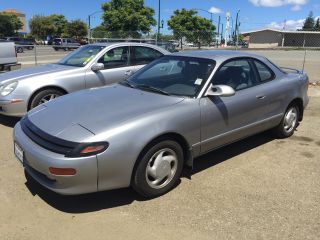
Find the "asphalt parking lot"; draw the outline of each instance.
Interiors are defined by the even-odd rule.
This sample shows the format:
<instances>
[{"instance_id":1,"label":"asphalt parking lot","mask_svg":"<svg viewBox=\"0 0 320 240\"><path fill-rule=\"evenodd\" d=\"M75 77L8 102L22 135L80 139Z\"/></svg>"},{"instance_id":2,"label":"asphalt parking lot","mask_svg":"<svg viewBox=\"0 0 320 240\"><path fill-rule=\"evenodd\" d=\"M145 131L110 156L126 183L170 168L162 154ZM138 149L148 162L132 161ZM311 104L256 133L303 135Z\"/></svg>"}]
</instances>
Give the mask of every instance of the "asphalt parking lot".
<instances>
[{"instance_id":1,"label":"asphalt parking lot","mask_svg":"<svg viewBox=\"0 0 320 240\"><path fill-rule=\"evenodd\" d=\"M197 159L191 180L184 176L177 188L164 196L151 200L143 200L130 189L123 189L79 196L61 196L48 191L31 180L27 181L21 165L13 156L12 128L19 119L0 116L0 239L22 239L26 240L45 239L246 239L320 239L320 108L320 88L309 87L310 101L303 121L293 137L284 140L276 139L268 132L262 133L220 149Z\"/></svg>"}]
</instances>

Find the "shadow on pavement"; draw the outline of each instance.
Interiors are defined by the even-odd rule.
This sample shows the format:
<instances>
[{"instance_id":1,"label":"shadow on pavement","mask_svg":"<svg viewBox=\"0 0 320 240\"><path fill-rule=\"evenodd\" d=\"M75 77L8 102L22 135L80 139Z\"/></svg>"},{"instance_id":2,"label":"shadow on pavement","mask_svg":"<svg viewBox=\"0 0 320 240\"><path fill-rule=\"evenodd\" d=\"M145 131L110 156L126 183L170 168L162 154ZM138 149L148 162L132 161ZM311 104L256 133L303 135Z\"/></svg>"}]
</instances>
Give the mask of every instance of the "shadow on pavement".
<instances>
[{"instance_id":1,"label":"shadow on pavement","mask_svg":"<svg viewBox=\"0 0 320 240\"><path fill-rule=\"evenodd\" d=\"M54 208L63 212L70 213L84 213L97 211L116 207L130 204L134 201L142 201L145 199L139 195L130 188L114 190L80 195L70 196L66 196L55 193L45 188L38 183L33 179L26 173L26 177L27 181L25 184L33 196L37 195L48 204Z\"/></svg>"},{"instance_id":2,"label":"shadow on pavement","mask_svg":"<svg viewBox=\"0 0 320 240\"><path fill-rule=\"evenodd\" d=\"M269 142L275 140L274 135L269 131L261 133L231 144L208 153L194 160L194 166L192 174L195 174L207 169L218 164L227 160L235 156L239 155Z\"/></svg>"},{"instance_id":3,"label":"shadow on pavement","mask_svg":"<svg viewBox=\"0 0 320 240\"><path fill-rule=\"evenodd\" d=\"M25 184L33 196L37 195L51 206L61 211L69 213L84 213L102 210L130 204L134 201L144 201L146 200L135 192L130 188L106 191L102 192L81 195L73 196L65 196L57 194L45 188L34 180L26 173L27 182ZM238 155L267 143L275 139L270 132L266 132L259 134L224 147L195 159L192 174L198 173Z\"/></svg>"},{"instance_id":4,"label":"shadow on pavement","mask_svg":"<svg viewBox=\"0 0 320 240\"><path fill-rule=\"evenodd\" d=\"M13 128L18 121L20 121L21 118L15 117L11 117L0 115L0 124L4 125L5 126Z\"/></svg>"}]
</instances>

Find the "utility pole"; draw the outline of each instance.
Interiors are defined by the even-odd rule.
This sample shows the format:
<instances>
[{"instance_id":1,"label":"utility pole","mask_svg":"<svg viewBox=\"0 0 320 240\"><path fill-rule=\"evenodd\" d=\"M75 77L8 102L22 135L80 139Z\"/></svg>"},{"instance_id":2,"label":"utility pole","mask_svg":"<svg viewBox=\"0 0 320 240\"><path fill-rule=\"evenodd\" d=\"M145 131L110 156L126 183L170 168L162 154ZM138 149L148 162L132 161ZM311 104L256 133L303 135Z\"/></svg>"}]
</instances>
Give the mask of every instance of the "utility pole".
<instances>
[{"instance_id":1,"label":"utility pole","mask_svg":"<svg viewBox=\"0 0 320 240\"><path fill-rule=\"evenodd\" d=\"M236 36L236 49L238 49L238 42L239 36L237 35L239 35L238 31L238 27L239 23L238 24L239 19L238 21L239 15L240 10L237 11L236 20L236 26L235 30Z\"/></svg>"},{"instance_id":2,"label":"utility pole","mask_svg":"<svg viewBox=\"0 0 320 240\"><path fill-rule=\"evenodd\" d=\"M284 42L285 38L284 37L284 33L286 26L286 20L285 18L284 22L282 36L282 42L281 46L284 47Z\"/></svg>"},{"instance_id":3,"label":"utility pole","mask_svg":"<svg viewBox=\"0 0 320 240\"><path fill-rule=\"evenodd\" d=\"M88 32L88 41L90 41L91 37L91 17L89 14L88 19L88 29L89 27Z\"/></svg>"},{"instance_id":4,"label":"utility pole","mask_svg":"<svg viewBox=\"0 0 320 240\"><path fill-rule=\"evenodd\" d=\"M218 24L218 28L217 39L217 45L216 43L217 47L218 48L220 36L219 33L220 35L220 24L221 18L219 14Z\"/></svg>"}]
</instances>

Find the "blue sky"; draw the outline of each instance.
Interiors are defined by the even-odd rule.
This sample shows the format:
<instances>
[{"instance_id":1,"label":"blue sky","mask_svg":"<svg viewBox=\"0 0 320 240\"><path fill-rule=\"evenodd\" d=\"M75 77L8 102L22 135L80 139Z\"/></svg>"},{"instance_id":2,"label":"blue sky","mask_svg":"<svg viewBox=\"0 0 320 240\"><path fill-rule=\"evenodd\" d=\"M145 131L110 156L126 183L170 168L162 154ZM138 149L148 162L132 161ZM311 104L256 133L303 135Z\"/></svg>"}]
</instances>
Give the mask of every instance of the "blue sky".
<instances>
[{"instance_id":1,"label":"blue sky","mask_svg":"<svg viewBox=\"0 0 320 240\"><path fill-rule=\"evenodd\" d=\"M286 30L292 30L300 26L307 15L312 10L315 16L320 16L320 0L228 0L221 0L217 1L209 0L161 0L161 19L168 20L175 9L179 9L184 8L188 9L197 8L210 11L210 9L214 12L213 19L216 22L221 14L222 21L225 22L225 15L229 10L234 20L238 8L240 11L241 31L245 31L267 27L278 28L282 28L284 20L286 20ZM101 9L101 4L107 1L97 0L79 0L75 1L67 0L62 1L58 0L0 0L0 11L5 9L12 8L16 9L26 14L28 20L35 14L49 15L53 13L64 14L70 20L79 18L87 22L88 15ZM145 4L155 9L157 14L158 4L158 0L145 0ZM95 26L101 23L100 14L99 12L92 17L92 25ZM210 14L203 11L199 11L199 15L210 19ZM167 31L165 23L165 31Z\"/></svg>"}]
</instances>

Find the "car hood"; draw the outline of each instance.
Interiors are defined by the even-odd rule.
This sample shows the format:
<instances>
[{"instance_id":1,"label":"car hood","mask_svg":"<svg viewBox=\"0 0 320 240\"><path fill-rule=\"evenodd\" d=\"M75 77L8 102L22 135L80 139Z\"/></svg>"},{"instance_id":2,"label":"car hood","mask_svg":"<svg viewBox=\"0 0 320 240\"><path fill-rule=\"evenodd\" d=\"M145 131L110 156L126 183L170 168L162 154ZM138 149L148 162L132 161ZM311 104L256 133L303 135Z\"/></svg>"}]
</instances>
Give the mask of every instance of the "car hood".
<instances>
[{"instance_id":1,"label":"car hood","mask_svg":"<svg viewBox=\"0 0 320 240\"><path fill-rule=\"evenodd\" d=\"M28 78L50 73L60 72L62 71L74 69L76 67L62 65L56 64L45 64L47 65L42 65L35 67L22 69L14 71L4 73L0 74L0 84L5 82L8 81L14 81Z\"/></svg>"},{"instance_id":2,"label":"car hood","mask_svg":"<svg viewBox=\"0 0 320 240\"><path fill-rule=\"evenodd\" d=\"M28 119L39 128L49 134L71 141L76 141L70 129L77 125L85 129L89 132L95 135L120 124L123 122L132 120L149 112L158 110L181 102L185 98L162 95L155 93L138 90L117 84L106 87L84 90L63 96L38 107L28 113ZM77 135L77 140L80 138Z\"/></svg>"}]
</instances>

